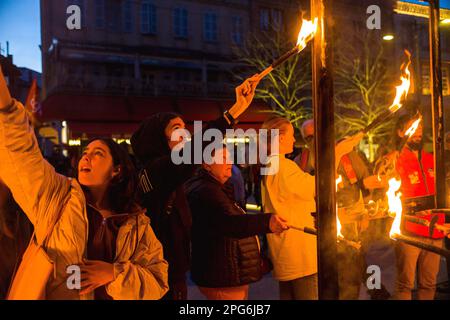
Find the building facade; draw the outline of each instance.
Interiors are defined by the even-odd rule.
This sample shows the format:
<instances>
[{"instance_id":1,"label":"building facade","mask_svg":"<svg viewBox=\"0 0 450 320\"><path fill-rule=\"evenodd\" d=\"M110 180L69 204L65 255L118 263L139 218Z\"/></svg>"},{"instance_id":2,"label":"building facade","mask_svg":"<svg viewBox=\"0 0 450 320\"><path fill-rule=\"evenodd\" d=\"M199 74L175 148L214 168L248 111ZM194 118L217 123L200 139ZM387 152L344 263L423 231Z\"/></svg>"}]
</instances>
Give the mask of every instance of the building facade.
<instances>
[{"instance_id":1,"label":"building facade","mask_svg":"<svg viewBox=\"0 0 450 320\"><path fill-rule=\"evenodd\" d=\"M244 45L244 39L249 32L265 31L273 27L290 29L292 24L299 24L300 1L272 1L232 0L223 1L153 0L41 0L41 18L44 116L50 119L67 120L73 136L107 134L128 136L144 118L158 111L175 111L184 115L188 122L195 120L208 120L217 116L231 105L234 95L234 87L239 83L234 76L234 71L243 67L233 57L233 47ZM255 101L255 106L247 117L241 122L244 127L256 127L264 118L256 112L266 106ZM66 12L72 4L80 7L81 29L71 30L67 26L67 20L72 16Z\"/></svg>"}]
</instances>

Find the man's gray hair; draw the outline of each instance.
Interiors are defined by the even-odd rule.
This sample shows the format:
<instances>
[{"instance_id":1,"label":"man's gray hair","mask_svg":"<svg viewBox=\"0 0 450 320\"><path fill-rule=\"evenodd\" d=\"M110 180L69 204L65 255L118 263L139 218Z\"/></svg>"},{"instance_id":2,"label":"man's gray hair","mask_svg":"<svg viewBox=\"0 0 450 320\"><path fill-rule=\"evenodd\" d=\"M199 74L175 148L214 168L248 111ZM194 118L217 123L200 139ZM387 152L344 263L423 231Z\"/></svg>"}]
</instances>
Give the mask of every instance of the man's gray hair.
<instances>
[{"instance_id":1,"label":"man's gray hair","mask_svg":"<svg viewBox=\"0 0 450 320\"><path fill-rule=\"evenodd\" d=\"M300 129L301 134L304 139L305 137L304 130L305 130L307 126L312 125L314 128L314 121L313 119L309 119L305 121L304 121Z\"/></svg>"}]
</instances>

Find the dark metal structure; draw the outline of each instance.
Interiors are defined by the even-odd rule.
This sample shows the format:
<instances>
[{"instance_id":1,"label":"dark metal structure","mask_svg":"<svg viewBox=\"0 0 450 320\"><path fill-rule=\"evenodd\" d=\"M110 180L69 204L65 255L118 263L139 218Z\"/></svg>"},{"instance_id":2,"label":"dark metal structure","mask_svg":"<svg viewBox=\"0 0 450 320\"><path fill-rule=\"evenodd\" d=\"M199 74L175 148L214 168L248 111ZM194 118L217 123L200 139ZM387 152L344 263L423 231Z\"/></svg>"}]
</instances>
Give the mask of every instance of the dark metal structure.
<instances>
[{"instance_id":1,"label":"dark metal structure","mask_svg":"<svg viewBox=\"0 0 450 320\"><path fill-rule=\"evenodd\" d=\"M318 227L318 264L319 286L319 299L324 300L339 299L337 264L337 248L335 184L335 156L334 152L335 146L334 117L333 90L331 27L332 12L331 7L332 0L311 0L311 17L319 17L319 25L314 41L312 53L313 106L314 112L316 155L316 196Z\"/></svg>"},{"instance_id":2,"label":"dark metal structure","mask_svg":"<svg viewBox=\"0 0 450 320\"><path fill-rule=\"evenodd\" d=\"M331 38L333 21L332 8L332 0L311 0L311 17L318 17L320 22L315 38L312 52L313 94L313 102L315 130L316 155L316 196L318 227L318 263L319 285L319 300L339 299L337 263L336 211L335 180L335 156L334 151L335 143L333 93L332 46ZM430 6L429 24L432 110L433 126L433 135L435 162L435 208L446 208L446 202L444 154L444 127L443 104L439 28L439 0L427 0ZM429 248L421 243L416 243L400 236L397 240L406 242L436 253L437 248ZM438 253L448 258L448 250L441 249Z\"/></svg>"},{"instance_id":3,"label":"dark metal structure","mask_svg":"<svg viewBox=\"0 0 450 320\"><path fill-rule=\"evenodd\" d=\"M443 104L442 84L441 63L441 55L439 25L440 10L439 9L439 0L428 0L430 6L429 25L430 57L431 99L433 126L433 134L435 165L435 208L446 208L445 174L444 151L444 127Z\"/></svg>"},{"instance_id":4,"label":"dark metal structure","mask_svg":"<svg viewBox=\"0 0 450 320\"><path fill-rule=\"evenodd\" d=\"M435 158L435 188L436 192L435 201L436 208L446 208L446 192L444 148L444 125L443 102L442 85L441 62L440 32L439 28L440 16L440 0L428 0L430 6L429 23L430 58L430 69L432 106L434 154ZM450 279L450 257L447 257L447 273Z\"/></svg>"}]
</instances>

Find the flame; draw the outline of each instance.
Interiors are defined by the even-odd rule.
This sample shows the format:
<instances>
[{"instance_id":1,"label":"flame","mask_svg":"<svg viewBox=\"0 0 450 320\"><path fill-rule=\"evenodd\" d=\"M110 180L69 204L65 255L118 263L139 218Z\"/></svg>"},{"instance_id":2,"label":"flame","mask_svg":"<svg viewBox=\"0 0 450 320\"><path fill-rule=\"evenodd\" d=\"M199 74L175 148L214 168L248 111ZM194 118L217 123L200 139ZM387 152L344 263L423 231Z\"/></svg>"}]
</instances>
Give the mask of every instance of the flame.
<instances>
[{"instance_id":1,"label":"flame","mask_svg":"<svg viewBox=\"0 0 450 320\"><path fill-rule=\"evenodd\" d=\"M392 239L395 234L401 234L400 228L402 216L402 210L401 193L397 191L400 189L401 184L401 180L395 179L397 178L393 178L389 180L389 188L387 192L388 201L389 209L389 213L396 216L395 217L389 234Z\"/></svg>"},{"instance_id":2,"label":"flame","mask_svg":"<svg viewBox=\"0 0 450 320\"><path fill-rule=\"evenodd\" d=\"M405 63L404 62L400 68L401 69L403 74L400 77L402 84L396 87L396 95L392 104L389 108L391 112L395 112L399 110L402 106L402 105L401 101L403 97L406 98L408 94L410 88L411 82L411 74L409 70L409 67L411 63L411 54L406 50L405 49L405 53L408 59L408 60L405 65Z\"/></svg>"},{"instance_id":3,"label":"flame","mask_svg":"<svg viewBox=\"0 0 450 320\"><path fill-rule=\"evenodd\" d=\"M307 44L314 36L317 30L317 24L318 20L316 17L313 22L308 20L303 19L302 25L300 31L298 35L297 46L299 47L299 51L303 50L307 45Z\"/></svg>"},{"instance_id":4,"label":"flame","mask_svg":"<svg viewBox=\"0 0 450 320\"><path fill-rule=\"evenodd\" d=\"M339 238L344 238L343 234L341 232L342 226L339 219L338 214L338 208L336 204L336 218L337 236ZM343 180L341 175L339 175L339 176L336 180L336 191L338 190L338 186Z\"/></svg>"},{"instance_id":5,"label":"flame","mask_svg":"<svg viewBox=\"0 0 450 320\"><path fill-rule=\"evenodd\" d=\"M405 137L406 136L409 138L411 138L414 134L419 126L420 123L422 119L420 118L417 119L417 120L413 122L413 123L408 129L405 133Z\"/></svg>"}]
</instances>

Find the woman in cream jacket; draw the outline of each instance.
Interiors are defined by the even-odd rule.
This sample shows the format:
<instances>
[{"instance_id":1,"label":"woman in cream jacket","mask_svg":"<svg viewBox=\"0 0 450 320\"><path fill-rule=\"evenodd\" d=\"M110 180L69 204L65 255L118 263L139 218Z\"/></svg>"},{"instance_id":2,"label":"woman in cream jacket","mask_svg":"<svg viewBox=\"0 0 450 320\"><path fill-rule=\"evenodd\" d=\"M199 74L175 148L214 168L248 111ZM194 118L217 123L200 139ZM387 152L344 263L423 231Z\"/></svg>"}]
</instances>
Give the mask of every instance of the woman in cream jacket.
<instances>
[{"instance_id":1,"label":"woman in cream jacket","mask_svg":"<svg viewBox=\"0 0 450 320\"><path fill-rule=\"evenodd\" d=\"M18 203L34 226L37 242L42 244L49 227L53 222L57 221L45 249L49 257L55 262L55 277L51 276L47 284L46 299L92 299L98 297L108 299L160 299L168 289L167 280L167 263L164 259L161 245L153 233L149 220L138 207L132 197L135 185L133 169L130 165L129 158L119 146L110 140L99 139L91 142L85 150L78 166L78 179L73 179L57 174L54 169L43 157L40 151L25 109L20 103L11 98L3 76L0 70L0 177L9 188ZM81 269L81 290L69 289L67 267L77 264ZM100 230L105 225L111 228ZM110 234L109 238L103 235Z\"/></svg>"},{"instance_id":2,"label":"woman in cream jacket","mask_svg":"<svg viewBox=\"0 0 450 320\"><path fill-rule=\"evenodd\" d=\"M294 161L287 159L285 155L293 152L295 140L293 126L287 119L280 117L275 117L267 120L261 128L269 130L277 129L279 134L269 135L271 147L278 144L278 150L270 150L268 174L262 178L262 199L264 212L270 212L279 215L286 220L290 226L314 228L314 217L310 214L316 211L315 200L315 177L302 171ZM280 299L289 300L310 300L317 299L317 237L291 228L280 235L268 234L269 255L274 266L273 275L279 282L280 292ZM347 153L362 139L362 133L340 142L336 147L336 162L338 162L342 155Z\"/></svg>"}]
</instances>

